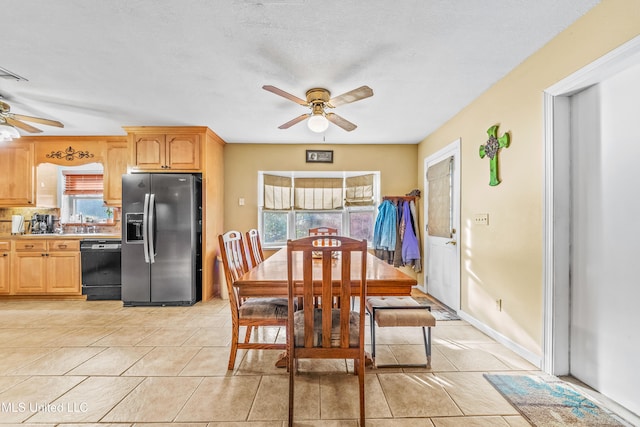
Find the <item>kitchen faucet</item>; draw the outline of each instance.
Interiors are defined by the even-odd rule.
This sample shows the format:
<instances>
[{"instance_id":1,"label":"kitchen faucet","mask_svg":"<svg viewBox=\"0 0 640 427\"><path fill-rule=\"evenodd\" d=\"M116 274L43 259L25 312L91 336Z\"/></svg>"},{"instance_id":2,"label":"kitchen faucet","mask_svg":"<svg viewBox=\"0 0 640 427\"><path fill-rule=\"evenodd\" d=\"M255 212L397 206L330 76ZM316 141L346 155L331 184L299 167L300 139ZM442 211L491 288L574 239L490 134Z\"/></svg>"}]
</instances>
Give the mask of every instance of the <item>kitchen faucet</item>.
<instances>
[{"instance_id":1,"label":"kitchen faucet","mask_svg":"<svg viewBox=\"0 0 640 427\"><path fill-rule=\"evenodd\" d=\"M79 233L83 233L85 232L84 219L82 213L79 213L78 216L80 224L79 230L78 231Z\"/></svg>"}]
</instances>

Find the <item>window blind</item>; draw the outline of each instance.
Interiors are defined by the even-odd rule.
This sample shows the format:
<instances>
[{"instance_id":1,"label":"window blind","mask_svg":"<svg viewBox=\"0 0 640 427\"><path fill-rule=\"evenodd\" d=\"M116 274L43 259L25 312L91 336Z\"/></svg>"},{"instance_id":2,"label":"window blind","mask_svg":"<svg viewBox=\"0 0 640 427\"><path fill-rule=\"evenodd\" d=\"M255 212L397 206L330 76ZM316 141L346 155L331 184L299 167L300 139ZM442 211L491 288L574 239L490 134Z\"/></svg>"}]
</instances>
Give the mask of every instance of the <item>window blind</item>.
<instances>
[{"instance_id":1,"label":"window blind","mask_svg":"<svg viewBox=\"0 0 640 427\"><path fill-rule=\"evenodd\" d=\"M453 157L449 157L429 167L427 171L428 191L428 234L432 236L449 238L452 236L451 223L451 168Z\"/></svg>"},{"instance_id":2,"label":"window blind","mask_svg":"<svg viewBox=\"0 0 640 427\"><path fill-rule=\"evenodd\" d=\"M358 176L348 177L345 180L346 189L345 190L345 204L348 206L368 206L374 204L374 196L373 191L374 175L372 174Z\"/></svg>"},{"instance_id":3,"label":"window blind","mask_svg":"<svg viewBox=\"0 0 640 427\"><path fill-rule=\"evenodd\" d=\"M278 176L263 174L264 192L264 209L279 210L286 210L291 209L292 179L289 177Z\"/></svg>"},{"instance_id":4,"label":"window blind","mask_svg":"<svg viewBox=\"0 0 640 427\"><path fill-rule=\"evenodd\" d=\"M104 184L103 183L103 174L64 174L64 180L65 184L64 191L64 195L99 195L103 193Z\"/></svg>"},{"instance_id":5,"label":"window blind","mask_svg":"<svg viewBox=\"0 0 640 427\"><path fill-rule=\"evenodd\" d=\"M343 207L343 178L295 178L294 183L294 205L295 209L310 210L324 210L339 209Z\"/></svg>"}]
</instances>

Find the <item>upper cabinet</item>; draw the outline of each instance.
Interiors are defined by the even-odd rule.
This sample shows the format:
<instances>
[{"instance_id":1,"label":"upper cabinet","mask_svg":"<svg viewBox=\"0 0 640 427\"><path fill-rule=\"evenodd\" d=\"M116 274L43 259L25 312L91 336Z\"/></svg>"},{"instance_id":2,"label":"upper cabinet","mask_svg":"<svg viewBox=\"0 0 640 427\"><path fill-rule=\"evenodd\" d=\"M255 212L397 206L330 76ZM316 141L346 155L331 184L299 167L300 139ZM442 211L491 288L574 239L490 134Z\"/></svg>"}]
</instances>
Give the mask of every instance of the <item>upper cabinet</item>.
<instances>
[{"instance_id":1,"label":"upper cabinet","mask_svg":"<svg viewBox=\"0 0 640 427\"><path fill-rule=\"evenodd\" d=\"M48 208L59 208L59 169L88 168L90 164L101 163L104 177L103 199L106 206L119 206L121 202L121 176L127 172L127 165L129 157L128 140L127 136L24 136L19 142L12 144L18 147L30 147L31 151L29 171L36 170L29 175L29 181L6 166L11 165L15 168L26 163L16 154L12 157L2 152L0 159L0 167L7 171L0 179L0 206L30 206ZM2 192L10 188L4 183L3 178L24 186L24 191L34 195L32 203L18 203L13 199L4 199ZM2 147L11 147L11 143Z\"/></svg>"},{"instance_id":2,"label":"upper cabinet","mask_svg":"<svg viewBox=\"0 0 640 427\"><path fill-rule=\"evenodd\" d=\"M201 171L201 134L192 128L165 128L153 127L131 128L127 127L126 129L129 134L130 150L131 155L130 160L132 166L135 170L154 171Z\"/></svg>"},{"instance_id":3,"label":"upper cabinet","mask_svg":"<svg viewBox=\"0 0 640 427\"><path fill-rule=\"evenodd\" d=\"M120 206L122 201L122 175L127 173L127 165L129 153L128 146L126 141L107 141L105 150L104 173L104 203L108 206Z\"/></svg>"},{"instance_id":4,"label":"upper cabinet","mask_svg":"<svg viewBox=\"0 0 640 427\"><path fill-rule=\"evenodd\" d=\"M34 181L34 147L32 143L18 142L12 142L8 143L3 143L0 147L0 190L0 206L23 207L35 206L33 179Z\"/></svg>"}]
</instances>

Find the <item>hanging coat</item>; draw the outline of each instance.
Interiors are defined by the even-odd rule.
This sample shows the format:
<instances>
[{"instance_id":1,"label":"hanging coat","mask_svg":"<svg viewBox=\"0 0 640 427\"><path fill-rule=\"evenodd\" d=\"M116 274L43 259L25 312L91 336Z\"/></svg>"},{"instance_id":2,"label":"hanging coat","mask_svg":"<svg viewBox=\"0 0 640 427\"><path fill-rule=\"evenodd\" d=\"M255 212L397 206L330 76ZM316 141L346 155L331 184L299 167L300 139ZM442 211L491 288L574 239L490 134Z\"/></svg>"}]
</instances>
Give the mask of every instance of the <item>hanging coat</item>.
<instances>
[{"instance_id":1,"label":"hanging coat","mask_svg":"<svg viewBox=\"0 0 640 427\"><path fill-rule=\"evenodd\" d=\"M397 219L396 209L393 203L388 200L384 200L378 208L378 216L377 216L374 228L374 249L379 250L394 251L396 244L396 217Z\"/></svg>"},{"instance_id":2,"label":"hanging coat","mask_svg":"<svg viewBox=\"0 0 640 427\"><path fill-rule=\"evenodd\" d=\"M416 205L414 200L410 200L410 209L413 220L413 228L417 241L420 242L420 230L418 222L417 210ZM414 261L414 272L422 272L422 265L421 258Z\"/></svg>"},{"instance_id":3,"label":"hanging coat","mask_svg":"<svg viewBox=\"0 0 640 427\"><path fill-rule=\"evenodd\" d=\"M418 241L413 229L412 218L409 203L404 203L403 207L404 231L402 242L402 259L404 264L411 264L415 265L416 260L420 263L420 251Z\"/></svg>"}]
</instances>

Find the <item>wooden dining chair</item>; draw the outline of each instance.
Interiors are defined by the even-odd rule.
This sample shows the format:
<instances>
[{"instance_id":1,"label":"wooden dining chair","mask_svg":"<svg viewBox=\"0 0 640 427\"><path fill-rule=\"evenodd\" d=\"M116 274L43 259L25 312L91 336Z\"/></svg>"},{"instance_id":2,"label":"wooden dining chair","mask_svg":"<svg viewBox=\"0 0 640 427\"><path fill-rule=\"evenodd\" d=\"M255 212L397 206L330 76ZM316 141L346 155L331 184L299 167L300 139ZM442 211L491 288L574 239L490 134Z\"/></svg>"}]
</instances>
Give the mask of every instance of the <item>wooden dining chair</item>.
<instances>
[{"instance_id":1,"label":"wooden dining chair","mask_svg":"<svg viewBox=\"0 0 640 427\"><path fill-rule=\"evenodd\" d=\"M287 335L287 345L289 376L289 426L293 426L294 404L294 380L298 359L354 359L354 372L358 375L360 412L360 425L364 427L364 414L365 332L366 263L367 249L366 240L361 241L341 236L334 237L335 245L324 247L321 236L312 236L294 240L289 240L287 244L288 295L289 313L294 313L288 318ZM335 309L330 305L315 307L313 302L314 296L320 296L323 301L330 301L336 295L347 302L353 293L361 296L359 310L354 313L347 304ZM351 262L354 257L362 257L360 272L351 272ZM294 263L302 263L302 277L293 277ZM294 311L294 302L302 296L302 310ZM321 252L321 259L314 259L314 252ZM331 255L338 252L337 258Z\"/></svg>"},{"instance_id":2,"label":"wooden dining chair","mask_svg":"<svg viewBox=\"0 0 640 427\"><path fill-rule=\"evenodd\" d=\"M328 236L326 235L333 236L338 235L338 231L337 228L327 227L321 226L323 227L319 227L311 228L308 231L309 236Z\"/></svg>"},{"instance_id":3,"label":"wooden dining chair","mask_svg":"<svg viewBox=\"0 0 640 427\"><path fill-rule=\"evenodd\" d=\"M248 248L247 248L249 253L252 266L256 266L264 260L264 256L261 244L261 241L258 230L252 229L246 232L246 240Z\"/></svg>"},{"instance_id":4,"label":"wooden dining chair","mask_svg":"<svg viewBox=\"0 0 640 427\"><path fill-rule=\"evenodd\" d=\"M273 349L286 350L286 344L279 343L251 342L251 333L254 327L265 326L275 326L286 327L287 323L288 304L286 298L245 298L241 299L237 288L234 284L248 269L242 233L236 231L230 231L218 236L219 244L226 280L232 317L232 337L228 368L230 370L234 369L237 349ZM240 330L242 326L246 327L245 339L240 342Z\"/></svg>"}]
</instances>

